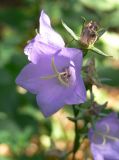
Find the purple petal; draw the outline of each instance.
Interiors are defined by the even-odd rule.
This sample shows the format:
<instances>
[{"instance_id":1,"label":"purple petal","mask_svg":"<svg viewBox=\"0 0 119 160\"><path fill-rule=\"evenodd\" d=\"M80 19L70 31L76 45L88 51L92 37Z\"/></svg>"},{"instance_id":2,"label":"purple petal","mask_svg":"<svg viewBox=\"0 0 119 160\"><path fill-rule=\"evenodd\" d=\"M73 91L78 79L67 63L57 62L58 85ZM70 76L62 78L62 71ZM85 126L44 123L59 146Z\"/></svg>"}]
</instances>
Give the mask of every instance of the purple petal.
<instances>
[{"instance_id":1,"label":"purple petal","mask_svg":"<svg viewBox=\"0 0 119 160\"><path fill-rule=\"evenodd\" d=\"M64 91L64 87L59 84L60 85L56 84L58 85L54 84L56 85L52 84L54 85L49 85L47 89L45 89L40 92L39 93L37 96L37 102L41 109L41 110L46 117L51 115L55 113L57 111L64 106L65 102L65 98L68 94L68 91L67 93L65 89Z\"/></svg>"},{"instance_id":2,"label":"purple petal","mask_svg":"<svg viewBox=\"0 0 119 160\"><path fill-rule=\"evenodd\" d=\"M53 82L55 83L51 83L46 87L41 88L39 94L37 96L37 102L41 109L41 110L45 116L49 116L53 114L61 108L62 108L64 104L66 104L83 103L81 102L85 99L82 100L79 96L78 94L76 98L74 95L75 83L75 77L72 78L74 78L73 82L74 84L68 87L66 87L62 85L59 83ZM64 66L67 67L66 62L65 63L62 58L62 61L59 58L55 59L55 62L57 66L58 71L61 71ZM80 93L80 90L79 91ZM69 102L71 103L68 103Z\"/></svg>"},{"instance_id":3,"label":"purple petal","mask_svg":"<svg viewBox=\"0 0 119 160\"><path fill-rule=\"evenodd\" d=\"M43 37L41 37L38 33L35 38L30 41L27 45L24 50L24 52L28 57L29 61L30 61L35 64L39 61L40 55L44 54L48 55L52 55L56 53L60 52L61 48L54 46L50 44L46 44L46 42Z\"/></svg>"},{"instance_id":4,"label":"purple petal","mask_svg":"<svg viewBox=\"0 0 119 160\"><path fill-rule=\"evenodd\" d=\"M40 54L39 54L37 49L33 52L38 54L38 60L36 64L31 63L25 67L24 68L19 75L16 80L16 83L31 92L35 94L37 94L37 102L41 109L41 110L45 116L49 116L54 113L61 108L65 104L77 104L82 103L85 101L86 97L86 91L81 77L80 76L80 71L82 63L82 54L80 50L70 49L65 49L63 48L59 50L54 54L47 54L43 53L48 50L52 52L52 46L48 45L49 49L45 45L43 42L39 42L40 37L36 37L34 44L32 44L34 48L39 48L38 43L42 46L43 49ZM55 67L56 67L58 72L63 72L66 70L64 69L69 70L65 73L69 73L68 82L69 86L66 86L59 81L57 77L51 78L43 78L46 77L53 76L55 73L52 64L52 57L54 57L54 61ZM73 56L70 54L74 54ZM32 51L31 54L32 56ZM36 56L35 54L34 57Z\"/></svg>"},{"instance_id":5,"label":"purple petal","mask_svg":"<svg viewBox=\"0 0 119 160\"><path fill-rule=\"evenodd\" d=\"M91 152L92 150L94 160L105 160L103 156L102 156L98 150L99 149L96 149L94 144L91 144Z\"/></svg>"},{"instance_id":6,"label":"purple petal","mask_svg":"<svg viewBox=\"0 0 119 160\"><path fill-rule=\"evenodd\" d=\"M60 54L64 56L71 58L69 59L72 60L75 64L75 65L79 70L80 72L82 65L82 51L78 49L72 48L63 48L61 53L60 51Z\"/></svg>"},{"instance_id":7,"label":"purple petal","mask_svg":"<svg viewBox=\"0 0 119 160\"><path fill-rule=\"evenodd\" d=\"M42 54L43 54L40 49L39 51L37 48L37 46L41 45L37 43L39 42L38 41L41 39L39 34L37 34L35 38L28 42L28 43L24 49L24 53L28 56L28 60L35 64L39 61L39 55Z\"/></svg>"},{"instance_id":8,"label":"purple petal","mask_svg":"<svg viewBox=\"0 0 119 160\"><path fill-rule=\"evenodd\" d=\"M51 60L52 56L42 55L41 55L38 63L36 64L31 63L24 67L19 75L16 80L16 83L29 91L36 94L40 91L42 92L42 88L47 90L47 88L50 84L54 85L60 82L57 79L57 78L46 80L45 80L40 77L44 77L50 75L54 75L54 72L51 65ZM69 59L65 57L60 56L56 56L54 57L57 68L59 71L63 68L68 66L69 64Z\"/></svg>"},{"instance_id":9,"label":"purple petal","mask_svg":"<svg viewBox=\"0 0 119 160\"><path fill-rule=\"evenodd\" d=\"M18 76L16 80L16 83L26 89L32 93L33 93L37 94L39 91L41 87L43 82L45 81L40 78L40 77L48 75L53 75L54 73L51 67L51 58L52 57L48 56L42 55L44 56L40 56L40 58L39 63L35 64L31 63L27 65L23 68L21 72ZM48 82L49 83L52 81L50 80ZM47 81L46 80L46 84L47 86Z\"/></svg>"},{"instance_id":10,"label":"purple petal","mask_svg":"<svg viewBox=\"0 0 119 160\"><path fill-rule=\"evenodd\" d=\"M82 79L79 74L79 79L77 76L77 80L76 85L72 90L70 97L71 98L67 98L65 102L65 103L70 105L71 104L77 104L84 103L86 100L86 91L83 80Z\"/></svg>"},{"instance_id":11,"label":"purple petal","mask_svg":"<svg viewBox=\"0 0 119 160\"><path fill-rule=\"evenodd\" d=\"M103 118L96 123L95 128L96 129L91 128L89 132L89 138L91 142L91 150L94 157L95 158L99 153L104 159L109 160L118 160L119 154L119 120L116 114L114 113L110 114L107 117Z\"/></svg>"},{"instance_id":12,"label":"purple petal","mask_svg":"<svg viewBox=\"0 0 119 160\"><path fill-rule=\"evenodd\" d=\"M50 44L52 44L59 47L64 47L64 45L65 45L63 40L61 36L56 32L54 30L51 26L49 17L48 16L44 11L41 11L40 20L40 33L44 38L45 36L46 41Z\"/></svg>"},{"instance_id":13,"label":"purple petal","mask_svg":"<svg viewBox=\"0 0 119 160\"><path fill-rule=\"evenodd\" d=\"M86 91L83 80L82 79L80 74L82 65L82 54L81 50L73 48L65 48L61 50L63 51L59 53L65 56L70 58L71 62L75 63L74 64L76 77L76 84L74 88L72 90L70 98L66 99L66 103L69 104L77 104L84 103L86 100Z\"/></svg>"},{"instance_id":14,"label":"purple petal","mask_svg":"<svg viewBox=\"0 0 119 160\"><path fill-rule=\"evenodd\" d=\"M117 145L116 149L113 149L113 146L117 144L116 143L112 144L109 144L109 143L105 145L97 145L93 143L92 145L91 143L91 150L93 154L94 158L100 155L101 156L102 156L104 160L107 159L114 160L118 160L119 155L118 151L119 153L118 148L119 150L119 145Z\"/></svg>"}]
</instances>

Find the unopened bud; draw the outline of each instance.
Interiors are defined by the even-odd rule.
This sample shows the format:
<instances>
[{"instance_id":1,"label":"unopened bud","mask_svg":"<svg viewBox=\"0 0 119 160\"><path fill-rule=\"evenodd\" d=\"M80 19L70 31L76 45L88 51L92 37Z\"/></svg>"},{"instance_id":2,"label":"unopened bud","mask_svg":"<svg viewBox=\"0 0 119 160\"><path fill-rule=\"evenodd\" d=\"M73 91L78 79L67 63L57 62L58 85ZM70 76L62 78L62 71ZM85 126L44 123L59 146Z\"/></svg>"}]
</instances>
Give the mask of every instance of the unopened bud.
<instances>
[{"instance_id":1,"label":"unopened bud","mask_svg":"<svg viewBox=\"0 0 119 160\"><path fill-rule=\"evenodd\" d=\"M83 25L85 26L83 27L82 32L80 38L80 42L83 47L87 48L91 45L93 45L96 41L98 37L97 30L98 32L98 26L96 22L91 21L89 22Z\"/></svg>"}]
</instances>

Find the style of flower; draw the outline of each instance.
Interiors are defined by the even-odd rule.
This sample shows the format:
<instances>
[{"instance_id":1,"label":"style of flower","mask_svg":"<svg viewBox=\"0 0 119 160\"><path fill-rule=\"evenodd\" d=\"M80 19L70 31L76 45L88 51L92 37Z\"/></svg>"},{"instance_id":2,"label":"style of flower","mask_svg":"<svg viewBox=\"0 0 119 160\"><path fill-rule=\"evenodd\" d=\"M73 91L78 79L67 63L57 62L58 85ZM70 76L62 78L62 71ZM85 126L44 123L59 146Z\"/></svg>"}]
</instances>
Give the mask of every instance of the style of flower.
<instances>
[{"instance_id":1,"label":"style of flower","mask_svg":"<svg viewBox=\"0 0 119 160\"><path fill-rule=\"evenodd\" d=\"M40 20L40 34L37 34L35 38L26 46L25 51L25 52L28 56L28 58L31 62L30 64L26 65L18 76L16 80L16 83L26 89L30 92L37 95L36 96L37 102L41 109L42 113L46 116L50 116L61 108L66 104L70 105L71 104L77 104L84 103L86 99L86 92L84 84L82 78L80 74L81 73L82 61L82 54L81 50L73 48L65 48L64 46L64 42L60 35L53 30L50 24L50 20L48 16L42 11L41 13Z\"/></svg>"},{"instance_id":2,"label":"style of flower","mask_svg":"<svg viewBox=\"0 0 119 160\"><path fill-rule=\"evenodd\" d=\"M91 144L91 151L93 155L94 159L95 160L119 160L119 120L116 114L117 113L111 113L106 117L98 121L94 127L95 128L91 128L89 132L89 137Z\"/></svg>"}]
</instances>

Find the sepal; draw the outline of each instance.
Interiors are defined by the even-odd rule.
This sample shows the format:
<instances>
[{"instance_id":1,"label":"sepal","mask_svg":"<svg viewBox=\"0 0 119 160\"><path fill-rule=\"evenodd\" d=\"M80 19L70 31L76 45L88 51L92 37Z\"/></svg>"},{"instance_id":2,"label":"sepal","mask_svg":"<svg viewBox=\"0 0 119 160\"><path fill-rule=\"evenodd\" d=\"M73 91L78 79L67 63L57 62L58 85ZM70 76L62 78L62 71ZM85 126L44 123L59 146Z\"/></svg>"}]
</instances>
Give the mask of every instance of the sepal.
<instances>
[{"instance_id":1,"label":"sepal","mask_svg":"<svg viewBox=\"0 0 119 160\"><path fill-rule=\"evenodd\" d=\"M61 21L63 26L70 35L72 36L74 40L79 41L80 37L77 36L72 29L67 26L66 23L65 23L62 21Z\"/></svg>"},{"instance_id":2,"label":"sepal","mask_svg":"<svg viewBox=\"0 0 119 160\"><path fill-rule=\"evenodd\" d=\"M104 53L104 52L97 48L93 46L88 49L92 51L93 51L93 52L106 57L113 57Z\"/></svg>"}]
</instances>

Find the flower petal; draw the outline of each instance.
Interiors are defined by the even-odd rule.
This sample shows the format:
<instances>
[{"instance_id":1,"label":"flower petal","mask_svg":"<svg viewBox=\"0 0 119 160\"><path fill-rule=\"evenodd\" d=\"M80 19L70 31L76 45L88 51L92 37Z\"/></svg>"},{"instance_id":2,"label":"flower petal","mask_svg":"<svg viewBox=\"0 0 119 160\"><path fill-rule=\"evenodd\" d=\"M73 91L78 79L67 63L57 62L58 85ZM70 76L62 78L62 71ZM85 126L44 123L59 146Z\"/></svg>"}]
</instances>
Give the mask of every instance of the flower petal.
<instances>
[{"instance_id":1,"label":"flower petal","mask_svg":"<svg viewBox=\"0 0 119 160\"><path fill-rule=\"evenodd\" d=\"M70 58L70 59L74 64L76 75L76 84L72 91L71 97L66 99L66 103L69 104L77 104L84 103L86 100L86 91L83 80L82 79L80 74L82 65L82 54L81 50L73 48L65 48L61 50L63 51L59 53L62 54L65 56Z\"/></svg>"},{"instance_id":2,"label":"flower petal","mask_svg":"<svg viewBox=\"0 0 119 160\"><path fill-rule=\"evenodd\" d=\"M71 104L77 104L84 103L86 100L86 90L84 84L84 83L81 77L79 77L76 83L76 84L75 88L73 88L69 99L68 97L65 102L65 103L70 105Z\"/></svg>"},{"instance_id":3,"label":"flower petal","mask_svg":"<svg viewBox=\"0 0 119 160\"><path fill-rule=\"evenodd\" d=\"M118 160L119 154L119 120L116 114L114 113L112 113L98 121L97 122L95 126L95 130L94 128L91 128L89 131L89 138L91 142L91 150L94 157L94 160L97 155L101 155L104 159L105 160Z\"/></svg>"},{"instance_id":4,"label":"flower petal","mask_svg":"<svg viewBox=\"0 0 119 160\"><path fill-rule=\"evenodd\" d=\"M80 72L82 65L82 51L80 49L70 48L64 48L61 50L63 51L59 53L62 55L68 57L75 63L75 65L79 70Z\"/></svg>"},{"instance_id":5,"label":"flower petal","mask_svg":"<svg viewBox=\"0 0 119 160\"><path fill-rule=\"evenodd\" d=\"M19 75L16 80L16 83L29 91L36 94L40 91L42 92L42 88L47 90L48 86L52 84L52 85L59 84L58 78L50 79L47 80L42 77L46 77L50 75L54 75L55 74L52 67L51 62L52 64L52 56L44 55L45 54L41 55L38 63L36 64L31 63L24 67ZM56 65L56 66L59 72L62 68L69 66L69 59L65 57L61 56L55 56L54 58Z\"/></svg>"},{"instance_id":6,"label":"flower petal","mask_svg":"<svg viewBox=\"0 0 119 160\"><path fill-rule=\"evenodd\" d=\"M56 53L60 52L61 48L54 46L50 44L46 44L46 42L38 33L35 38L30 41L27 45L24 50L24 53L28 56L28 60L35 64L38 62L41 54L52 55Z\"/></svg>"},{"instance_id":7,"label":"flower petal","mask_svg":"<svg viewBox=\"0 0 119 160\"><path fill-rule=\"evenodd\" d=\"M100 154L98 150L97 151L94 144L91 144L91 152L92 150L94 160L105 160L103 156ZM93 150L94 150L94 151L93 152Z\"/></svg>"},{"instance_id":8,"label":"flower petal","mask_svg":"<svg viewBox=\"0 0 119 160\"><path fill-rule=\"evenodd\" d=\"M38 51L37 46L41 45L37 43L39 42L38 41L41 39L39 34L37 34L35 38L29 41L28 43L24 49L24 53L28 56L28 60L35 64L39 61L39 55L42 54L41 50L39 49Z\"/></svg>"},{"instance_id":9,"label":"flower petal","mask_svg":"<svg viewBox=\"0 0 119 160\"><path fill-rule=\"evenodd\" d=\"M42 37L45 37L46 41L50 44L52 44L59 47L64 47L65 44L61 36L56 32L54 30L51 26L50 20L47 14L42 10L41 12L40 19L40 35L41 33Z\"/></svg>"},{"instance_id":10,"label":"flower petal","mask_svg":"<svg viewBox=\"0 0 119 160\"><path fill-rule=\"evenodd\" d=\"M55 113L57 111L64 106L65 102L65 98L68 94L68 92L64 91L64 87L59 84L60 85L56 84L58 85L54 84L56 85L52 84L54 85L49 85L47 89L45 89L40 92L39 93L37 96L37 102L41 109L41 110L46 117L51 115Z\"/></svg>"},{"instance_id":11,"label":"flower petal","mask_svg":"<svg viewBox=\"0 0 119 160\"><path fill-rule=\"evenodd\" d=\"M16 83L26 89L32 93L38 94L39 90L44 82L44 80L39 77L41 77L47 75L53 75L54 73L51 67L51 58L50 56L42 55L44 56L40 56L40 58L39 63L35 64L31 63L27 65L23 68L21 72L18 76L16 80ZM46 80L46 85L44 86L47 86L47 81ZM49 83L52 81L50 80L48 82Z\"/></svg>"}]
</instances>

